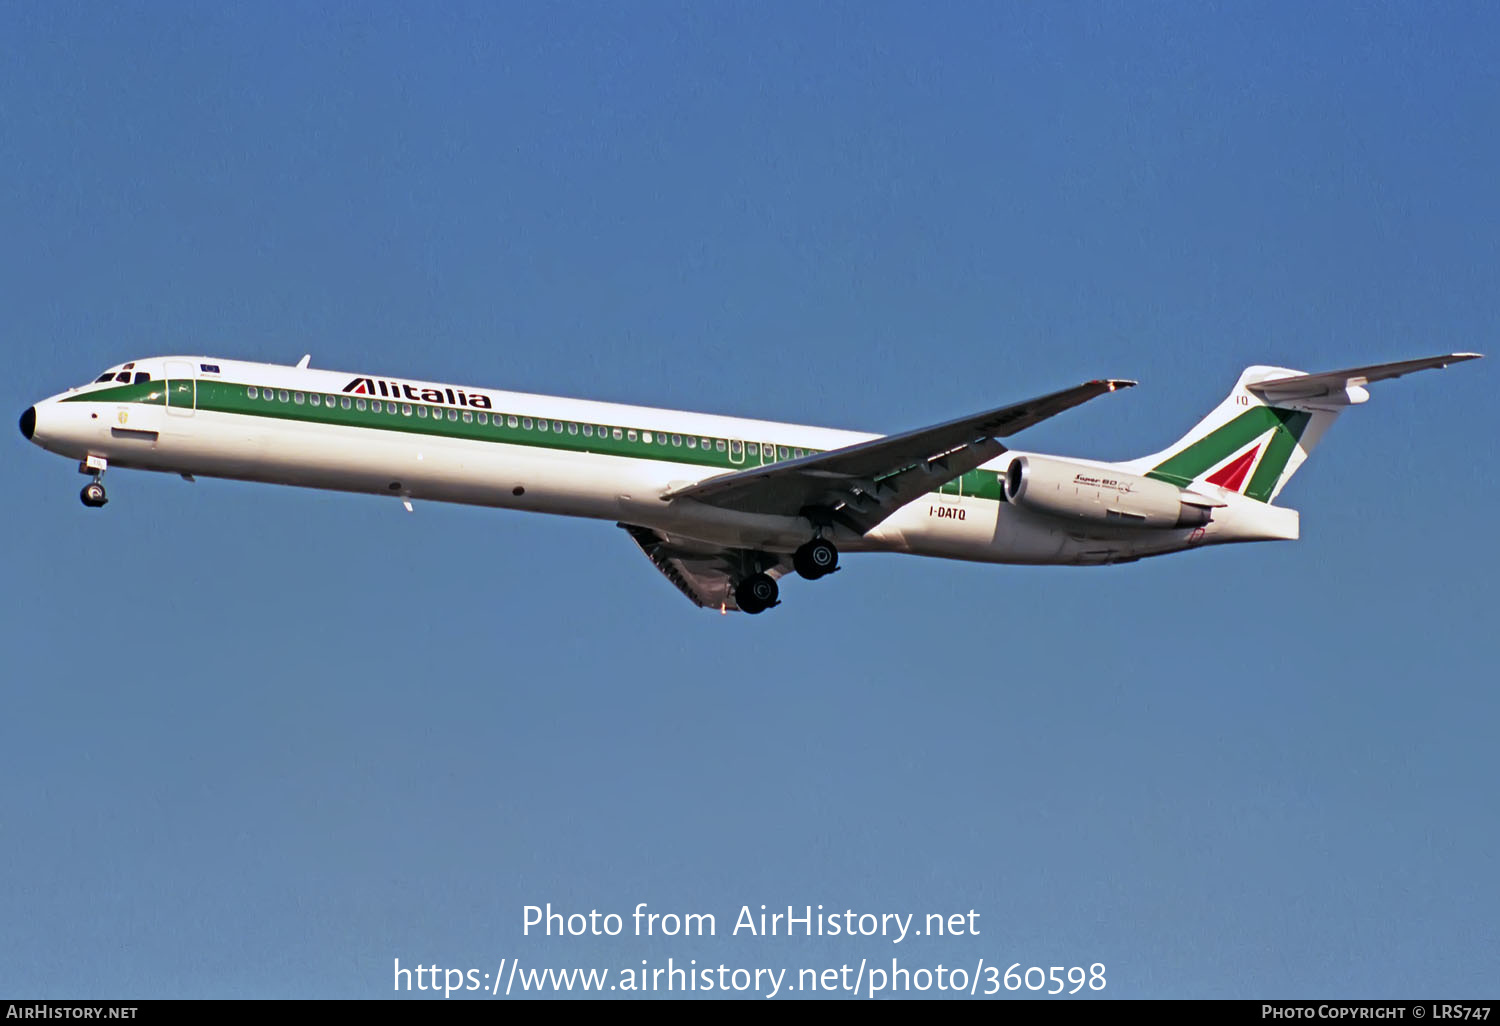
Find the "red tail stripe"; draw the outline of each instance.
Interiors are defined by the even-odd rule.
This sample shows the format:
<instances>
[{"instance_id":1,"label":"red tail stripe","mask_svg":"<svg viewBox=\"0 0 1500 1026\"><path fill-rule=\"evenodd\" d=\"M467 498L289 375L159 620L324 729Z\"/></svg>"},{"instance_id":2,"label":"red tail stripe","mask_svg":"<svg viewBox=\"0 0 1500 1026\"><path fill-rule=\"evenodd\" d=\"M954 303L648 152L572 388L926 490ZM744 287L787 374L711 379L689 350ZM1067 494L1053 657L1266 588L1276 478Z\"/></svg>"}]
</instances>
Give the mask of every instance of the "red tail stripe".
<instances>
[{"instance_id":1,"label":"red tail stripe","mask_svg":"<svg viewBox=\"0 0 1500 1026\"><path fill-rule=\"evenodd\" d=\"M1208 483L1214 484L1238 493L1244 484L1260 450L1260 445L1230 463L1206 479Z\"/></svg>"}]
</instances>

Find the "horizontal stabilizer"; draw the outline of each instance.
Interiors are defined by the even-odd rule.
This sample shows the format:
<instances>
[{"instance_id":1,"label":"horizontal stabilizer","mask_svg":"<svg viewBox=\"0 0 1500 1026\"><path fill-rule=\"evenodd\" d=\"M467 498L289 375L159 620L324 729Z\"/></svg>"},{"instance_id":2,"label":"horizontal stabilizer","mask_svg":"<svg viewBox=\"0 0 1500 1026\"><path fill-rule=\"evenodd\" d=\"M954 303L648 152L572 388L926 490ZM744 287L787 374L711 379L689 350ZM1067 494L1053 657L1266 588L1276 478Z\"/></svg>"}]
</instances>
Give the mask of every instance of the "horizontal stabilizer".
<instances>
[{"instance_id":1,"label":"horizontal stabilizer","mask_svg":"<svg viewBox=\"0 0 1500 1026\"><path fill-rule=\"evenodd\" d=\"M1362 402L1367 398L1361 387L1375 381L1394 378L1421 370L1446 367L1451 364L1479 358L1481 353L1454 353L1418 359L1312 374L1285 376L1245 384L1245 388L1273 404L1305 400L1330 399L1337 405L1348 405Z\"/></svg>"}]
</instances>

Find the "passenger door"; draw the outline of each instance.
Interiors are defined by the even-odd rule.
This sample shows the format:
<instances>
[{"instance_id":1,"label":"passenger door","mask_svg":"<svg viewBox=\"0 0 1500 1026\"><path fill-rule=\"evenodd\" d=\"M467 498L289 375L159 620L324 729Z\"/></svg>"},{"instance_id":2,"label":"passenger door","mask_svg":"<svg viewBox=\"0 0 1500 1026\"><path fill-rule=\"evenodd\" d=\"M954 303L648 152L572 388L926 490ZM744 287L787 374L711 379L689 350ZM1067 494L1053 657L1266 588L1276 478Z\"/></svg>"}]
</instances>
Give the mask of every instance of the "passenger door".
<instances>
[{"instance_id":1,"label":"passenger door","mask_svg":"<svg viewBox=\"0 0 1500 1026\"><path fill-rule=\"evenodd\" d=\"M192 417L196 408L196 385L197 369L195 365L182 361L167 361L165 365L166 386L166 408L169 416Z\"/></svg>"}]
</instances>

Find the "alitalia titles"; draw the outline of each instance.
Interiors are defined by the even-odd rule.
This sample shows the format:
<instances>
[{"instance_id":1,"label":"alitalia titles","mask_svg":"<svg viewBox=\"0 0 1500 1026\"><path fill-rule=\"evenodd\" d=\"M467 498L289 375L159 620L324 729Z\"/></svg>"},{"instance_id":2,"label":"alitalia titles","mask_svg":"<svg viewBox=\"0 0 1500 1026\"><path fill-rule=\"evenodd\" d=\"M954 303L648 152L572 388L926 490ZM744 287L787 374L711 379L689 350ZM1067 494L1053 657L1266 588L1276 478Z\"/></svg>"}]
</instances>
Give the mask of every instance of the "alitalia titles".
<instances>
[{"instance_id":1,"label":"alitalia titles","mask_svg":"<svg viewBox=\"0 0 1500 1026\"><path fill-rule=\"evenodd\" d=\"M413 401L489 410L492 406L489 396L479 393L468 393L463 390L450 387L438 388L420 388L406 383L358 376L345 385L342 391L349 394L386 397Z\"/></svg>"}]
</instances>

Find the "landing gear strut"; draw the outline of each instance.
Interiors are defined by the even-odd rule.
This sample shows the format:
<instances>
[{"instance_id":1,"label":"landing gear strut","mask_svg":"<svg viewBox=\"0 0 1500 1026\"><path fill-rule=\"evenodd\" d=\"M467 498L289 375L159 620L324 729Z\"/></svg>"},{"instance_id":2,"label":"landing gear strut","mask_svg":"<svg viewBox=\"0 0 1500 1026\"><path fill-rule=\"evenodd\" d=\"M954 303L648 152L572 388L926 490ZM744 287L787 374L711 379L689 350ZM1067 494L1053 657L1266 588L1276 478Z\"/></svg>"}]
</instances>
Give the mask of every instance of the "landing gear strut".
<instances>
[{"instance_id":1,"label":"landing gear strut","mask_svg":"<svg viewBox=\"0 0 1500 1026\"><path fill-rule=\"evenodd\" d=\"M793 556L794 567L799 575L808 580L814 580L834 572L838 569L838 552L834 545L820 537L816 537L796 550Z\"/></svg>"},{"instance_id":2,"label":"landing gear strut","mask_svg":"<svg viewBox=\"0 0 1500 1026\"><path fill-rule=\"evenodd\" d=\"M757 614L778 604L779 598L779 589L775 580L767 574L757 573L742 580L735 588L736 603L742 611L748 614Z\"/></svg>"},{"instance_id":3,"label":"landing gear strut","mask_svg":"<svg viewBox=\"0 0 1500 1026\"><path fill-rule=\"evenodd\" d=\"M79 473L92 475L92 481L83 488L80 494L80 499L87 508L102 508L108 501L102 481L102 477L108 465L104 457L90 454L79 466Z\"/></svg>"}]
</instances>

